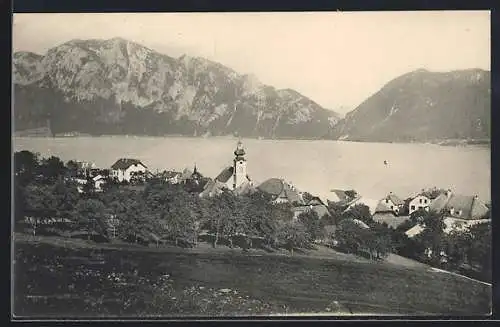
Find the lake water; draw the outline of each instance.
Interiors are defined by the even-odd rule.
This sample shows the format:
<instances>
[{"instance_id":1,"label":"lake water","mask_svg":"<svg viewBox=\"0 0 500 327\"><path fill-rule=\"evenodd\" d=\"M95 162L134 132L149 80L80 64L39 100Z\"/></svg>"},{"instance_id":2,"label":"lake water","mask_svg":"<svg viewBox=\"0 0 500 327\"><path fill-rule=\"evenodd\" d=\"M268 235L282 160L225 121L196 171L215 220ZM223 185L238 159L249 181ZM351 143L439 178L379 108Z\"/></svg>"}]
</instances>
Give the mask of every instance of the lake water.
<instances>
[{"instance_id":1,"label":"lake water","mask_svg":"<svg viewBox=\"0 0 500 327\"><path fill-rule=\"evenodd\" d=\"M434 187L450 188L458 193L471 195L476 194L485 201L490 201L490 148L481 146L451 147L428 144L408 144L362 143L334 141L270 140L242 139L247 154L248 174L258 184L272 177L280 177L292 182L298 189L310 192L328 198L329 191L334 188L357 190L371 207L373 201L392 191L401 197L406 197L419 191L423 188ZM187 167L192 169L195 163L202 174L215 178L221 170L231 164L237 140L233 138L133 137L118 136L114 137L47 138L13 138L15 151L26 150L38 152L43 156L55 155L66 161L71 159L95 162L97 166L109 168L118 158L127 157L139 159L152 170L181 170ZM388 160L388 166L384 165L384 160Z\"/></svg>"}]
</instances>

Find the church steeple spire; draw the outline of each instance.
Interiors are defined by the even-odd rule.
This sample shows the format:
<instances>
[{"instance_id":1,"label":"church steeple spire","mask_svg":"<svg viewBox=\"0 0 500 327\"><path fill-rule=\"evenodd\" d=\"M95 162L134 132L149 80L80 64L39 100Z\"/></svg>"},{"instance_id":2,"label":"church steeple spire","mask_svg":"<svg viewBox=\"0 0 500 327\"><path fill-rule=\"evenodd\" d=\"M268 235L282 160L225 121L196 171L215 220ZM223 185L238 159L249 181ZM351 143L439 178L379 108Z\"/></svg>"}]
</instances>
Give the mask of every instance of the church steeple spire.
<instances>
[{"instance_id":1,"label":"church steeple spire","mask_svg":"<svg viewBox=\"0 0 500 327\"><path fill-rule=\"evenodd\" d=\"M239 140L236 148L234 152L235 158L234 157L233 174L233 189L235 189L241 185L247 180L248 180L247 175L245 153L241 140Z\"/></svg>"},{"instance_id":2,"label":"church steeple spire","mask_svg":"<svg viewBox=\"0 0 500 327\"><path fill-rule=\"evenodd\" d=\"M245 160L244 155L246 154L241 141L240 139L237 144L237 146L234 152L235 158L236 156L235 161L243 160L243 161Z\"/></svg>"}]
</instances>

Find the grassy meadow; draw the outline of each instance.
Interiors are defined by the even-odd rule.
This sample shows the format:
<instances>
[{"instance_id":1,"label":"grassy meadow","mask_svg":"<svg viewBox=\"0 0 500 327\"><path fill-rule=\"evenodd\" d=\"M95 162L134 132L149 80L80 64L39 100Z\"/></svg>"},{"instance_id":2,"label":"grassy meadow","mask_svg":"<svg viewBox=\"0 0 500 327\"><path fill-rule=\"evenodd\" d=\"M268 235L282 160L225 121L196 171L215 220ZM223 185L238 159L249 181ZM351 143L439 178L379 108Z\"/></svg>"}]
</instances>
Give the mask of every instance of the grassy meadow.
<instances>
[{"instance_id":1,"label":"grassy meadow","mask_svg":"<svg viewBox=\"0 0 500 327\"><path fill-rule=\"evenodd\" d=\"M289 256L250 254L233 251L222 251L179 249L161 249L133 246L101 246L83 241L38 241L21 238L15 242L14 283L14 315L18 317L35 318L155 317L204 316L243 316L309 313L392 315L448 315L483 316L490 313L491 287L474 281L448 274L434 272L424 265L410 266L384 262L370 262L366 260L351 260L346 256L319 257L299 255Z\"/></svg>"}]
</instances>

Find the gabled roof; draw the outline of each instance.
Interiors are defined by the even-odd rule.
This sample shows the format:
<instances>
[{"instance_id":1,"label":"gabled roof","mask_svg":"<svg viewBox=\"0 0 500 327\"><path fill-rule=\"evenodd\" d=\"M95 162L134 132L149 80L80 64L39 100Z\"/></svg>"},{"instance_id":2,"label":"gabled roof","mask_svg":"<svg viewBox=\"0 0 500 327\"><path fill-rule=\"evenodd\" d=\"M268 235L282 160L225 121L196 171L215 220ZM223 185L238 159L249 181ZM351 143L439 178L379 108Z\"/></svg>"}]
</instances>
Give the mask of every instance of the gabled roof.
<instances>
[{"instance_id":1,"label":"gabled roof","mask_svg":"<svg viewBox=\"0 0 500 327\"><path fill-rule=\"evenodd\" d=\"M214 180L209 180L205 185L203 190L199 195L200 197L211 196L217 195L223 192L223 191L226 187L226 185L218 181Z\"/></svg>"},{"instance_id":2,"label":"gabled roof","mask_svg":"<svg viewBox=\"0 0 500 327\"><path fill-rule=\"evenodd\" d=\"M352 219L353 222L359 226L364 229L368 229L370 228L367 224L362 221L358 219Z\"/></svg>"},{"instance_id":3,"label":"gabled roof","mask_svg":"<svg viewBox=\"0 0 500 327\"><path fill-rule=\"evenodd\" d=\"M346 194L344 190L336 189L331 190L331 192L335 194L341 202L342 201L346 201L348 200L348 196Z\"/></svg>"},{"instance_id":4,"label":"gabled roof","mask_svg":"<svg viewBox=\"0 0 500 327\"><path fill-rule=\"evenodd\" d=\"M326 205L323 200L320 199L322 198L315 196L311 199L311 200L307 202L307 205Z\"/></svg>"},{"instance_id":5,"label":"gabled roof","mask_svg":"<svg viewBox=\"0 0 500 327\"><path fill-rule=\"evenodd\" d=\"M430 210L435 212L439 212L442 210L444 210L448 202L448 198L446 194L442 193L431 202L430 206Z\"/></svg>"},{"instance_id":6,"label":"gabled roof","mask_svg":"<svg viewBox=\"0 0 500 327\"><path fill-rule=\"evenodd\" d=\"M257 187L260 191L274 196L274 197L288 200L288 202L292 203L294 202L303 203L302 199L297 190L292 186L281 179L276 178L272 178L267 180L261 184Z\"/></svg>"},{"instance_id":7,"label":"gabled roof","mask_svg":"<svg viewBox=\"0 0 500 327\"><path fill-rule=\"evenodd\" d=\"M220 174L214 179L222 183L227 183L231 177L232 177L234 172L234 168L232 167L228 167L224 169L220 172Z\"/></svg>"},{"instance_id":8,"label":"gabled roof","mask_svg":"<svg viewBox=\"0 0 500 327\"><path fill-rule=\"evenodd\" d=\"M423 197L429 199L427 200L432 200L431 198L424 194L418 193L420 194L417 194L413 196L412 195L409 199L410 202L420 197Z\"/></svg>"},{"instance_id":9,"label":"gabled roof","mask_svg":"<svg viewBox=\"0 0 500 327\"><path fill-rule=\"evenodd\" d=\"M483 217L489 210L485 204L480 201L477 197L451 193L449 194L443 193L436 198L432 202L429 209L435 212L439 212L443 210L447 211L446 215L456 218L465 219L479 219ZM453 208L454 214L452 215L448 212Z\"/></svg>"},{"instance_id":10,"label":"gabled roof","mask_svg":"<svg viewBox=\"0 0 500 327\"><path fill-rule=\"evenodd\" d=\"M352 197L346 194L349 191L337 189L332 189L331 192L339 199L336 201L331 201L339 204L347 206L350 206L362 198L357 192L355 197Z\"/></svg>"},{"instance_id":11,"label":"gabled roof","mask_svg":"<svg viewBox=\"0 0 500 327\"><path fill-rule=\"evenodd\" d=\"M388 212L392 212L395 210L390 208L390 205L385 203L385 199L382 199L377 205L374 212L377 213Z\"/></svg>"},{"instance_id":12,"label":"gabled roof","mask_svg":"<svg viewBox=\"0 0 500 327\"><path fill-rule=\"evenodd\" d=\"M124 158L122 158L118 160L111 166L111 168L116 170L117 169L125 170L129 168L130 166L135 165L139 165L139 164L147 168L140 160L134 159Z\"/></svg>"},{"instance_id":13,"label":"gabled roof","mask_svg":"<svg viewBox=\"0 0 500 327\"><path fill-rule=\"evenodd\" d=\"M394 194L393 193L389 193L383 200L388 199L394 203L396 205L403 205L404 203L404 201L400 198Z\"/></svg>"}]
</instances>

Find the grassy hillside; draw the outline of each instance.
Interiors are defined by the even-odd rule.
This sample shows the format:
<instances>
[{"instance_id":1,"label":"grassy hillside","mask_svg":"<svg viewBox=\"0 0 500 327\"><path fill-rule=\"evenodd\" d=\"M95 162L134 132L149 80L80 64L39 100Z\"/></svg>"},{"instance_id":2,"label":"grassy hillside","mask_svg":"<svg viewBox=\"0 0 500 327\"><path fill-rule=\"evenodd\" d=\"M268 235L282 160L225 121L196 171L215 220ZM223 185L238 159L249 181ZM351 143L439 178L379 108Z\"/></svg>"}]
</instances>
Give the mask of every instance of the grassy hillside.
<instances>
[{"instance_id":1,"label":"grassy hillside","mask_svg":"<svg viewBox=\"0 0 500 327\"><path fill-rule=\"evenodd\" d=\"M349 261L341 258L329 259L300 256L251 256L240 253L193 253L188 250L166 251L154 249L109 249L83 246L78 248L44 243L22 241L16 243L15 282L15 314L19 316L41 317L60 316L74 317L159 315L166 316L193 315L205 316L222 315L288 314L298 312L325 312L354 314L483 315L490 313L491 288L486 285L451 275L429 271L427 267L416 266L412 268L386 263L372 263L361 260Z\"/></svg>"}]
</instances>

